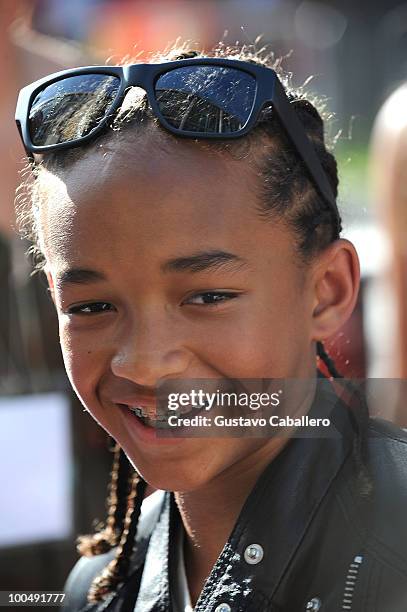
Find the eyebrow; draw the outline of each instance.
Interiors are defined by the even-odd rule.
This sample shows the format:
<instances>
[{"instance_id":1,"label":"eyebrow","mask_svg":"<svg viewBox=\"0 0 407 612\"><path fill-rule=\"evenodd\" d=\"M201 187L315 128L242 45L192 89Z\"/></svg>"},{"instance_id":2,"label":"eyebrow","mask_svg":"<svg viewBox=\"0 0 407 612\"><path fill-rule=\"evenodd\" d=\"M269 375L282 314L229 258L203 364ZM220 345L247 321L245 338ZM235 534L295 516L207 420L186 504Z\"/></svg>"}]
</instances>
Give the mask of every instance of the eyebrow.
<instances>
[{"instance_id":1,"label":"eyebrow","mask_svg":"<svg viewBox=\"0 0 407 612\"><path fill-rule=\"evenodd\" d=\"M236 271L249 265L247 260L235 254L220 250L214 250L210 251L202 251L191 255L178 257L168 260L160 266L163 273L174 272L184 272L197 273L202 271L227 268L230 271ZM57 276L56 283L59 287L65 286L70 284L75 285L84 285L99 282L107 281L106 275L96 270L81 268L71 268L63 271Z\"/></svg>"},{"instance_id":2,"label":"eyebrow","mask_svg":"<svg viewBox=\"0 0 407 612\"><path fill-rule=\"evenodd\" d=\"M225 268L229 271L239 270L249 265L247 260L235 254L220 250L212 250L210 251L202 251L186 256L182 256L168 260L161 267L162 272L185 272L196 273L204 271Z\"/></svg>"},{"instance_id":3,"label":"eyebrow","mask_svg":"<svg viewBox=\"0 0 407 612\"><path fill-rule=\"evenodd\" d=\"M75 268L65 270L58 275L55 283L59 286L70 284L88 284L96 282L106 281L107 280L106 276L102 273L95 270L87 269Z\"/></svg>"}]
</instances>

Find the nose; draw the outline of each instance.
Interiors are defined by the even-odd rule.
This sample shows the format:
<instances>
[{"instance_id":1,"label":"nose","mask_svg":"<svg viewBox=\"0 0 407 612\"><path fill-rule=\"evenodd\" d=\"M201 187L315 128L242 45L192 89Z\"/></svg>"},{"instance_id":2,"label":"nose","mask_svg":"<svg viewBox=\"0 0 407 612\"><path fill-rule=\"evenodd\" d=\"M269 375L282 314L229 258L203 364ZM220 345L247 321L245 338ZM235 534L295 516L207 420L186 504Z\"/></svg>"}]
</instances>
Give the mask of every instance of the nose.
<instances>
[{"instance_id":1,"label":"nose","mask_svg":"<svg viewBox=\"0 0 407 612\"><path fill-rule=\"evenodd\" d=\"M117 341L117 346L111 361L111 370L115 376L127 379L142 386L154 388L158 385L159 381L166 378L181 377L187 372L192 356L189 350L183 346L178 331L165 316L154 316L150 313L149 317L144 317L133 324L131 329L124 329Z\"/></svg>"}]
</instances>

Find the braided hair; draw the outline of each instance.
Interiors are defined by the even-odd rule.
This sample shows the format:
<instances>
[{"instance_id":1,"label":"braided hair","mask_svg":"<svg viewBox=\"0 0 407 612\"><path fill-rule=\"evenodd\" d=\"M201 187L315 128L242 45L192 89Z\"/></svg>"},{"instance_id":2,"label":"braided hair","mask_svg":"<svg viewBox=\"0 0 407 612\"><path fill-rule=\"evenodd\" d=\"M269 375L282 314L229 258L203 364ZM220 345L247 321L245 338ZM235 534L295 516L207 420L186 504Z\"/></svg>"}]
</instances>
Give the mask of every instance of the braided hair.
<instances>
[{"instance_id":1,"label":"braided hair","mask_svg":"<svg viewBox=\"0 0 407 612\"><path fill-rule=\"evenodd\" d=\"M264 107L255 128L243 138L232 141L199 141L198 145L240 158L251 155L259 174L258 214L266 219L278 217L283 219L292 230L299 259L306 263L317 253L339 238L342 227L339 211L328 208L309 177L307 170L291 144L279 120L273 113L272 107ZM88 594L88 602L98 602L126 578L134 545L141 506L147 485L130 464L120 446L116 443L108 495L108 512L104 528L96 533L78 538L78 553L88 556L101 554L117 546L115 557L93 581ZM316 108L317 101L304 93L303 88L292 88L289 76L281 71L281 61L272 54L248 44L241 47L227 47L220 44L213 51L201 55L238 59L271 67L279 74L296 113L313 145L336 199L338 192L338 176L336 160L325 144L323 115ZM321 342L317 342L317 359L323 362L331 377L341 380L344 388L358 400L357 410L349 410L355 430L353 454L363 492L369 493L371 485L368 475L366 433L369 416L367 402L362 392L338 373L334 363ZM36 180L19 207L19 222L22 232L34 245L31 250L40 269L45 263L41 252L36 212L39 206L39 186L42 181ZM136 129L144 123L154 123L161 129L148 106L146 96L140 96L123 111L119 110L112 124L113 130ZM57 173L80 159L86 149L95 143L90 143L85 146L47 154L36 170L36 178L40 179L43 169ZM199 52L188 49L187 45L155 57L152 61L166 61L199 57ZM177 138L173 135L162 132L163 137ZM110 138L109 133L97 138Z\"/></svg>"},{"instance_id":2,"label":"braided hair","mask_svg":"<svg viewBox=\"0 0 407 612\"><path fill-rule=\"evenodd\" d=\"M348 399L347 403L349 410L349 414L354 428L355 434L353 441L353 455L357 470L357 475L359 483L359 488L361 495L368 496L372 493L373 486L369 471L367 438L366 434L369 423L369 410L366 398L359 386L350 380L345 378L337 370L333 360L328 354L322 342L317 342L317 357L322 360L331 377L340 380L342 384L343 390Z\"/></svg>"},{"instance_id":3,"label":"braided hair","mask_svg":"<svg viewBox=\"0 0 407 612\"><path fill-rule=\"evenodd\" d=\"M116 443L113 448L114 455L107 498L108 512L105 526L99 531L91 536L85 535L79 536L77 543L78 552L82 555L89 556L105 553L118 543L120 535L122 532L127 508L126 504L127 496L129 492L129 481L131 474L131 469L130 464L120 446Z\"/></svg>"},{"instance_id":4,"label":"braided hair","mask_svg":"<svg viewBox=\"0 0 407 612\"><path fill-rule=\"evenodd\" d=\"M99 601L126 579L137 532L138 521L147 484L130 464L121 447L116 443L114 447L114 456L108 491L108 512L105 527L93 534L80 536L77 541L77 549L80 554L86 556L91 556L104 553L117 546L117 550L114 557L99 575L95 577L88 592L88 601L94 603Z\"/></svg>"}]
</instances>

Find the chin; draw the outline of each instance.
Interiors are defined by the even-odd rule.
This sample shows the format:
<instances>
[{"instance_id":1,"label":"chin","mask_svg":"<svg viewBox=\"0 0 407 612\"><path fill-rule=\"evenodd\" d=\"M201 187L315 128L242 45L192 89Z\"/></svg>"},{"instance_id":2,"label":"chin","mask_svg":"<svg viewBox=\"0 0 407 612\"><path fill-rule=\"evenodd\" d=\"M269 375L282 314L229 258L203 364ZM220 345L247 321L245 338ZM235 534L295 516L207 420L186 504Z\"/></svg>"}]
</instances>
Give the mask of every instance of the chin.
<instances>
[{"instance_id":1,"label":"chin","mask_svg":"<svg viewBox=\"0 0 407 612\"><path fill-rule=\"evenodd\" d=\"M128 458L135 469L148 484L156 489L171 491L180 491L184 492L196 490L205 485L209 481L209 476L203 477L202 472L200 478L197 478L198 467L195 471L189 470L183 471L181 466L173 466L172 470L170 466L164 470L162 466L157 466L157 469L152 469L151 465L145 464Z\"/></svg>"}]
</instances>

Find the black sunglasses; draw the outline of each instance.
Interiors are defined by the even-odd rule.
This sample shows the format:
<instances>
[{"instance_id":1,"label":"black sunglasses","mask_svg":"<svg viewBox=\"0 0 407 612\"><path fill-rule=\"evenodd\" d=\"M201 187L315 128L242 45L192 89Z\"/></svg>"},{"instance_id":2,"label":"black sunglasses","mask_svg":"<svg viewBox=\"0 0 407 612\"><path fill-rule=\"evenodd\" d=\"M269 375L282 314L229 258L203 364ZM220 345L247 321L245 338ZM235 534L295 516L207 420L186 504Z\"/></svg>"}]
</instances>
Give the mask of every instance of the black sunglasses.
<instances>
[{"instance_id":1,"label":"black sunglasses","mask_svg":"<svg viewBox=\"0 0 407 612\"><path fill-rule=\"evenodd\" d=\"M138 86L145 90L152 111L164 128L177 136L198 139L231 139L243 136L254 127L262 109L271 104L320 193L338 219L338 215L334 196L326 175L311 143L289 100L275 71L270 68L242 61L217 58L194 58L157 64L138 64L122 66L91 66L62 71L39 80L23 88L19 94L16 111L16 121L27 154L32 161L34 154L79 146L93 139L109 124L131 86Z\"/></svg>"}]
</instances>

